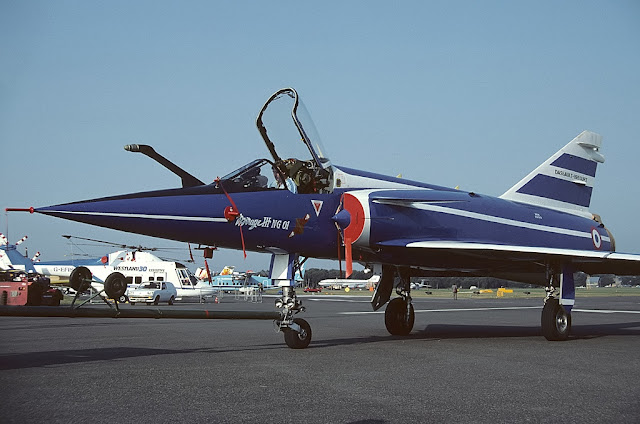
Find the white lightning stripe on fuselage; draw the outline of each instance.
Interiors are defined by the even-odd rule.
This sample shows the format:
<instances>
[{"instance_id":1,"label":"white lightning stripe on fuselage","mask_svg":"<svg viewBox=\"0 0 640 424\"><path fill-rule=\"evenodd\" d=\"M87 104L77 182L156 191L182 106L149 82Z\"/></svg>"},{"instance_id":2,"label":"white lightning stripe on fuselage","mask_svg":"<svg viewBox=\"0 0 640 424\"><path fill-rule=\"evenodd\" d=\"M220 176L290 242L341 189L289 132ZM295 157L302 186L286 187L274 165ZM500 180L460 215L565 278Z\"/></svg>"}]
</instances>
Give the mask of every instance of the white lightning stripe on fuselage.
<instances>
[{"instance_id":1,"label":"white lightning stripe on fuselage","mask_svg":"<svg viewBox=\"0 0 640 424\"><path fill-rule=\"evenodd\" d=\"M48 210L47 213L74 214L78 215L103 216L125 218L159 219L166 220L188 221L211 222L226 222L228 221L224 218L189 216L161 215L146 214L126 213L96 212L72 211L55 211Z\"/></svg>"},{"instance_id":2,"label":"white lightning stripe on fuselage","mask_svg":"<svg viewBox=\"0 0 640 424\"><path fill-rule=\"evenodd\" d=\"M469 218L506 225L559 234L592 239L592 232L587 232L548 226L544 225L531 223L505 218L482 214L474 212L439 206L431 204L416 202L412 202L411 207L418 209L437 212ZM610 242L609 236L600 235L603 241Z\"/></svg>"},{"instance_id":3,"label":"white lightning stripe on fuselage","mask_svg":"<svg viewBox=\"0 0 640 424\"><path fill-rule=\"evenodd\" d=\"M412 242L407 244L406 247L411 248L452 249L458 250L462 249L473 250L490 250L508 252L534 253L566 256L567 255L580 257L603 258L607 258L619 260L639 260L632 255L624 254L619 254L608 251L595 251L545 247L531 246L502 245L494 244L467 242L461 242L441 240Z\"/></svg>"}]
</instances>

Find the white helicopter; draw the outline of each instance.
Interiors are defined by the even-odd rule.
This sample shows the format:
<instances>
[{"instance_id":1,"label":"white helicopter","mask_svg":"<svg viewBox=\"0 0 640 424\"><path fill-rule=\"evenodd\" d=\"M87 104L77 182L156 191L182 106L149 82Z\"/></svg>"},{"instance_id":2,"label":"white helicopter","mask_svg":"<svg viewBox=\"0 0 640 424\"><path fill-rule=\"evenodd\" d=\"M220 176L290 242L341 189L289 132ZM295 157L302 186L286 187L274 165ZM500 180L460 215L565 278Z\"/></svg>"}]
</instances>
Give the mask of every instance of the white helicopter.
<instances>
[{"instance_id":1,"label":"white helicopter","mask_svg":"<svg viewBox=\"0 0 640 424\"><path fill-rule=\"evenodd\" d=\"M22 270L26 272L34 272L34 263L40 255L39 251L30 260L26 254L24 255L18 252L17 247L25 241L29 237L25 236L19 240L14 244L10 244L8 240L4 234L0 233L0 270Z\"/></svg>"},{"instance_id":2,"label":"white helicopter","mask_svg":"<svg viewBox=\"0 0 640 424\"><path fill-rule=\"evenodd\" d=\"M155 248L146 248L139 246L131 246L74 236L63 235L67 240L71 238L116 246L122 249L95 259L75 259L68 261L38 262L35 266L37 272L49 276L70 277L72 272L79 267L86 267L91 273L92 287L101 292L105 286L117 280L118 284L126 283L127 287L135 287L144 282L170 282L175 286L177 293L176 300L184 300L190 298L203 299L217 294L217 289L206 282L196 278L186 266L179 262L162 259L146 250L159 250Z\"/></svg>"}]
</instances>

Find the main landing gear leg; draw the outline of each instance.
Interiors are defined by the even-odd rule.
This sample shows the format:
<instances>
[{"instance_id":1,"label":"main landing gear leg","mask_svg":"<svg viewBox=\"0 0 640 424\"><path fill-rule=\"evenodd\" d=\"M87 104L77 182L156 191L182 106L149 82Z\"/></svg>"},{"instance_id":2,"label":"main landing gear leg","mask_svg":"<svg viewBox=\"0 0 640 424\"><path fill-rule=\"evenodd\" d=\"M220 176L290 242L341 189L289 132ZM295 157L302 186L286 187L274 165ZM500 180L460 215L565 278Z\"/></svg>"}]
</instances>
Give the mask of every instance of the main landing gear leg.
<instances>
[{"instance_id":1,"label":"main landing gear leg","mask_svg":"<svg viewBox=\"0 0 640 424\"><path fill-rule=\"evenodd\" d=\"M275 303L276 307L281 309L282 318L274 322L278 330L284 333L284 340L289 347L295 349L302 349L307 347L310 343L312 334L310 326L307 321L301 318L293 318L294 315L305 310L301 302L297 297L295 291L295 281L294 277L296 270L300 268L296 254L272 254L270 274L272 280L277 282L279 287L282 287L282 297L277 299Z\"/></svg>"},{"instance_id":2,"label":"main landing gear leg","mask_svg":"<svg viewBox=\"0 0 640 424\"><path fill-rule=\"evenodd\" d=\"M566 265L562 267L562 274L553 274L549 286L545 288L547 292L541 318L542 333L547 340L554 341L562 341L567 339L570 333L571 327L571 310L575 303L575 289L573 275L573 270L570 266ZM555 285L560 284L559 298L555 297L558 295Z\"/></svg>"},{"instance_id":3,"label":"main landing gear leg","mask_svg":"<svg viewBox=\"0 0 640 424\"><path fill-rule=\"evenodd\" d=\"M398 335L405 336L410 333L414 325L415 317L414 308L412 304L412 299L410 295L410 268L399 268L398 273L400 277L400 281L396 289L396 293L400 296L391 300L385 311L385 325L389 333L393 335ZM383 280L384 278L384 270L383 272Z\"/></svg>"}]
</instances>

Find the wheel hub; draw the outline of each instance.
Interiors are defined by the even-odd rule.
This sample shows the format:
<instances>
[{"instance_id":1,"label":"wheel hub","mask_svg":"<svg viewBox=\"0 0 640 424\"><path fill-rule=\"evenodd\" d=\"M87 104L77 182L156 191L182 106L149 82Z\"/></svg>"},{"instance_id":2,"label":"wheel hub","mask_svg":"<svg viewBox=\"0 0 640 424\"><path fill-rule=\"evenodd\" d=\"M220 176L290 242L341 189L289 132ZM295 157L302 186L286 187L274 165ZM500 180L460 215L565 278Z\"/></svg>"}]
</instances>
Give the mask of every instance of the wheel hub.
<instances>
[{"instance_id":1,"label":"wheel hub","mask_svg":"<svg viewBox=\"0 0 640 424\"><path fill-rule=\"evenodd\" d=\"M560 309L556 315L556 327L558 331L558 332L563 333L567 331L568 325L568 321L567 314L560 307Z\"/></svg>"}]
</instances>

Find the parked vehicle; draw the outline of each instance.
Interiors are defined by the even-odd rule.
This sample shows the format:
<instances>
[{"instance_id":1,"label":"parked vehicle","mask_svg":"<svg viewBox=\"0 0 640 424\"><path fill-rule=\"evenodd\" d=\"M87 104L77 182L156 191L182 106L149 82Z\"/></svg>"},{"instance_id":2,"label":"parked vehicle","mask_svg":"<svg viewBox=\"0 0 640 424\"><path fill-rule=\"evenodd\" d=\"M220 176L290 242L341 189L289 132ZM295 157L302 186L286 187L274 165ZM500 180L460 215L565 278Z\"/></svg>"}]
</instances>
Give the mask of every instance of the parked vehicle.
<instances>
[{"instance_id":1,"label":"parked vehicle","mask_svg":"<svg viewBox=\"0 0 640 424\"><path fill-rule=\"evenodd\" d=\"M29 273L19 270L11 270L9 271L0 271L0 305L50 306L58 306L63 298L63 293L59 290L50 286L50 279L35 273Z\"/></svg>"},{"instance_id":2,"label":"parked vehicle","mask_svg":"<svg viewBox=\"0 0 640 424\"><path fill-rule=\"evenodd\" d=\"M161 302L166 302L172 306L177 296L177 292L175 287L172 283L163 281L150 281L141 284L136 287L128 289L127 296L131 305L134 305L138 302L143 302L150 306L152 304L157 305Z\"/></svg>"}]
</instances>

